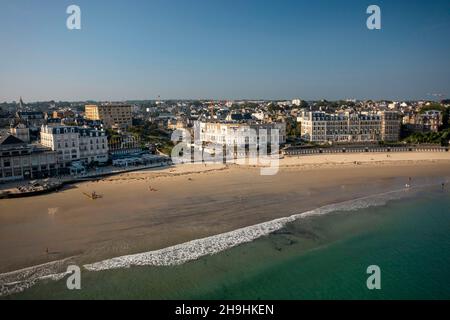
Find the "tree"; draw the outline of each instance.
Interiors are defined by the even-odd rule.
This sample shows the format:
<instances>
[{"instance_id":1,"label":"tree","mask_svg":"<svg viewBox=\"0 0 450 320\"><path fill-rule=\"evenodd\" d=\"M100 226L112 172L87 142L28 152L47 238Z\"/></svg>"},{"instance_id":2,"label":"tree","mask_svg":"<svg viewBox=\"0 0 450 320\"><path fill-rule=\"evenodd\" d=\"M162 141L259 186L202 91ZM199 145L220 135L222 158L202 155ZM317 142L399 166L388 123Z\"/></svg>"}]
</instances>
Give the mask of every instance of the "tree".
<instances>
[{"instance_id":1,"label":"tree","mask_svg":"<svg viewBox=\"0 0 450 320\"><path fill-rule=\"evenodd\" d=\"M450 107L446 107L443 111L442 113L443 119L443 123L441 127L441 130L444 130L449 128L450 126L449 122L450 120Z\"/></svg>"},{"instance_id":2,"label":"tree","mask_svg":"<svg viewBox=\"0 0 450 320\"><path fill-rule=\"evenodd\" d=\"M450 129L446 129L447 130L439 132L417 133L413 133L404 140L408 143L417 144L433 144L448 145L449 140L450 136Z\"/></svg>"},{"instance_id":3,"label":"tree","mask_svg":"<svg viewBox=\"0 0 450 320\"><path fill-rule=\"evenodd\" d=\"M295 137L300 135L301 133L301 124L291 120L286 122L286 132L287 136Z\"/></svg>"},{"instance_id":4,"label":"tree","mask_svg":"<svg viewBox=\"0 0 450 320\"><path fill-rule=\"evenodd\" d=\"M444 112L447 108L442 105L438 103L432 103L429 105L423 106L420 110L421 113L425 113L426 111L435 110L439 111Z\"/></svg>"},{"instance_id":5,"label":"tree","mask_svg":"<svg viewBox=\"0 0 450 320\"><path fill-rule=\"evenodd\" d=\"M309 108L309 106L308 102L307 102L303 100L302 100L299 107L302 108Z\"/></svg>"}]
</instances>

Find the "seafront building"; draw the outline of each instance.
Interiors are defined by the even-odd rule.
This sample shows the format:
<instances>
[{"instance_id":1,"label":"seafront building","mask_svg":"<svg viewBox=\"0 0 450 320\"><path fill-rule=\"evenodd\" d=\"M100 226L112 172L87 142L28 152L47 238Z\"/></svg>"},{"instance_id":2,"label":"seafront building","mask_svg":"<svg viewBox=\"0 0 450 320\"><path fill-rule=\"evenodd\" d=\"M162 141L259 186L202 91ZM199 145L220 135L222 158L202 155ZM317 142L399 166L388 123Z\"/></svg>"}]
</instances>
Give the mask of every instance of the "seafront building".
<instances>
[{"instance_id":1,"label":"seafront building","mask_svg":"<svg viewBox=\"0 0 450 320\"><path fill-rule=\"evenodd\" d=\"M48 147L52 150L57 152L58 156L58 163L64 167L69 167L73 161L80 160L80 143L79 128L60 125L60 126L47 125L43 125L41 128L40 138L41 136L41 144Z\"/></svg>"},{"instance_id":2,"label":"seafront building","mask_svg":"<svg viewBox=\"0 0 450 320\"><path fill-rule=\"evenodd\" d=\"M132 106L124 104L103 104L99 105L85 105L85 118L89 120L99 120L103 122L105 128L112 129L119 129L121 130L126 129L132 126Z\"/></svg>"},{"instance_id":3,"label":"seafront building","mask_svg":"<svg viewBox=\"0 0 450 320\"><path fill-rule=\"evenodd\" d=\"M302 111L301 115L296 119L301 125L301 137L306 140L312 142L329 142L336 143L361 142L398 141L400 134L400 118L397 112L387 111L382 111L375 113L351 113L347 112L330 114L323 111Z\"/></svg>"},{"instance_id":4,"label":"seafront building","mask_svg":"<svg viewBox=\"0 0 450 320\"><path fill-rule=\"evenodd\" d=\"M197 121L194 126L195 130L198 134L198 140L196 143L208 144L237 145L254 144L255 146L258 142L258 139L263 138L262 135L263 129L267 135L267 144L272 143L272 137L275 130L278 130L278 139L277 143L282 144L286 143L286 127L285 123L264 123L253 121L249 122L219 121ZM255 137L250 137L250 130L253 130L257 133Z\"/></svg>"},{"instance_id":5,"label":"seafront building","mask_svg":"<svg viewBox=\"0 0 450 320\"><path fill-rule=\"evenodd\" d=\"M381 116L381 141L390 142L397 142L400 138L401 123L401 119L400 114L396 111L381 111L377 113Z\"/></svg>"},{"instance_id":6,"label":"seafront building","mask_svg":"<svg viewBox=\"0 0 450 320\"><path fill-rule=\"evenodd\" d=\"M49 148L36 144L28 144L25 142L12 135L8 135L0 139L0 182L5 182L14 180L29 179L34 179L50 177L58 174L57 157L57 153Z\"/></svg>"},{"instance_id":7,"label":"seafront building","mask_svg":"<svg viewBox=\"0 0 450 320\"><path fill-rule=\"evenodd\" d=\"M98 163L104 163L108 161L108 143L105 131L91 128L57 125L43 125L41 128L41 144L48 147L57 152L58 156L58 163L67 168L75 161L80 161L86 164L97 162Z\"/></svg>"},{"instance_id":8,"label":"seafront building","mask_svg":"<svg viewBox=\"0 0 450 320\"><path fill-rule=\"evenodd\" d=\"M79 136L80 158L81 161L86 164L97 163L106 163L109 157L108 154L109 150L108 145L108 140L105 131L92 128L85 128L81 127L79 130Z\"/></svg>"}]
</instances>

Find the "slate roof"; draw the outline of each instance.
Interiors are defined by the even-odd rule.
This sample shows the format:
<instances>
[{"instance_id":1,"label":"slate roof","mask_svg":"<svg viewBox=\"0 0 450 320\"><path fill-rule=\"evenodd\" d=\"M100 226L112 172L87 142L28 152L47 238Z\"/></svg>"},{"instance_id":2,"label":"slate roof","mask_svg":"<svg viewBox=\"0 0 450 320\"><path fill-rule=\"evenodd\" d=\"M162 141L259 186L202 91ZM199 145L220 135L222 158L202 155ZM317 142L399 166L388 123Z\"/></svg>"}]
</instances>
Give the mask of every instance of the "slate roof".
<instances>
[{"instance_id":1,"label":"slate roof","mask_svg":"<svg viewBox=\"0 0 450 320\"><path fill-rule=\"evenodd\" d=\"M12 135L7 135L7 136L0 138L0 145L2 146L18 144L24 144L25 142L18 138Z\"/></svg>"}]
</instances>

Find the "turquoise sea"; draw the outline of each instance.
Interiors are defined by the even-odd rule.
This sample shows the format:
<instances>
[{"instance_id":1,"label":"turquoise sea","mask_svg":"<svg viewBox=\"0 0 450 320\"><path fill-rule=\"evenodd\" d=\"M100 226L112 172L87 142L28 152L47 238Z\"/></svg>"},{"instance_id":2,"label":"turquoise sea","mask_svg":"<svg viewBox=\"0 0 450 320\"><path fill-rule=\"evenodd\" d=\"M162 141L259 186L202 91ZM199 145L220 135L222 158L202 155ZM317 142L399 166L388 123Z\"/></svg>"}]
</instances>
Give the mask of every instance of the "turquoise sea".
<instances>
[{"instance_id":1,"label":"turquoise sea","mask_svg":"<svg viewBox=\"0 0 450 320\"><path fill-rule=\"evenodd\" d=\"M7 298L12 299L325 299L450 299L450 190L432 189L424 189L411 196L402 199L389 201L384 205L299 219L276 233L220 253L178 266L170 267L137 267L97 272L82 272L82 290L70 291L66 289L65 281L41 283L22 293ZM366 286L367 275L366 270L369 265L378 265L381 270L381 290L368 290Z\"/></svg>"}]
</instances>

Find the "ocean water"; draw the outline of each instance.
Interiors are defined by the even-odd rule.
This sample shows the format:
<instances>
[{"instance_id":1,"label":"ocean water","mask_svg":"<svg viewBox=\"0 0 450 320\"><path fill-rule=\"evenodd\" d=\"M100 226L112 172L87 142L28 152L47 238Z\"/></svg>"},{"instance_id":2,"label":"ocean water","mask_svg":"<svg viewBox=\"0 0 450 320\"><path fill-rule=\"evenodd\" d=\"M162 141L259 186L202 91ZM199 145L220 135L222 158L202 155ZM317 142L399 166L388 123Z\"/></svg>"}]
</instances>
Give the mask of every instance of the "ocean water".
<instances>
[{"instance_id":1,"label":"ocean water","mask_svg":"<svg viewBox=\"0 0 450 320\"><path fill-rule=\"evenodd\" d=\"M82 271L81 290L69 292L64 280L43 282L22 293L7 297L9 299L221 299L450 299L450 189L431 188L422 190L411 196L388 202L384 205L343 212L338 211L323 215L305 217L288 224L285 228L249 243L178 266L164 267L135 267L97 272ZM368 290L366 284L367 277L366 268L371 265L378 265L381 270L381 290Z\"/></svg>"}]
</instances>

